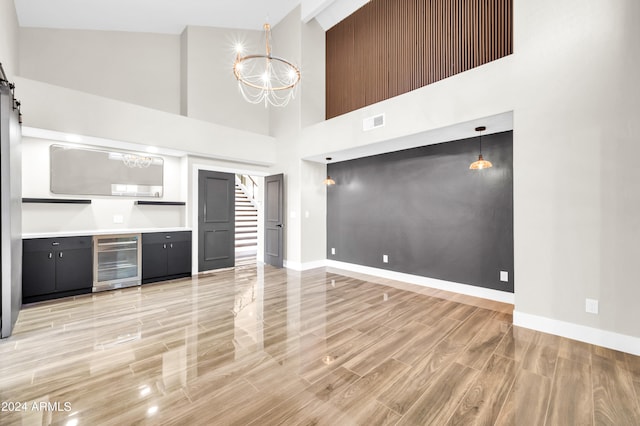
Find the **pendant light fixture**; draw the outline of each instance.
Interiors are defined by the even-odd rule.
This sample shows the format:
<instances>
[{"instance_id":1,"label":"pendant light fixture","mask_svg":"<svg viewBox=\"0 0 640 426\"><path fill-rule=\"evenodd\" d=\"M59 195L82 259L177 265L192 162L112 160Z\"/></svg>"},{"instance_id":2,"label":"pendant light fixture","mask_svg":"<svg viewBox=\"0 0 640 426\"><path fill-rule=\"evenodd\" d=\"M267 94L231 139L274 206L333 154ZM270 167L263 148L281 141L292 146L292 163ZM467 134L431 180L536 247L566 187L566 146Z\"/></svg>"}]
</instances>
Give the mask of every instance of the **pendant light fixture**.
<instances>
[{"instance_id":1,"label":"pendant light fixture","mask_svg":"<svg viewBox=\"0 0 640 426\"><path fill-rule=\"evenodd\" d=\"M323 184L327 186L331 186L336 184L335 180L333 180L327 173L327 177L323 182ZM327 162L331 161L332 159L332 157L326 157Z\"/></svg>"},{"instance_id":2,"label":"pendant light fixture","mask_svg":"<svg viewBox=\"0 0 640 426\"><path fill-rule=\"evenodd\" d=\"M484 160L482 154L482 132L486 130L486 126L480 126L475 128L475 131L479 132L479 140L480 150L478 160L474 162L470 165L469 169L473 170L477 170L484 169L492 167L492 163L488 160Z\"/></svg>"},{"instance_id":3,"label":"pendant light fixture","mask_svg":"<svg viewBox=\"0 0 640 426\"><path fill-rule=\"evenodd\" d=\"M272 55L271 50L271 28L269 24L264 24L265 42L265 54L257 54L243 55L241 44L236 47L237 55L233 67L233 71L238 83L241 93L246 101L255 104L264 103L265 107L270 104L276 107L286 106L290 100L294 98L296 87L302 77L299 68L289 61Z\"/></svg>"}]
</instances>

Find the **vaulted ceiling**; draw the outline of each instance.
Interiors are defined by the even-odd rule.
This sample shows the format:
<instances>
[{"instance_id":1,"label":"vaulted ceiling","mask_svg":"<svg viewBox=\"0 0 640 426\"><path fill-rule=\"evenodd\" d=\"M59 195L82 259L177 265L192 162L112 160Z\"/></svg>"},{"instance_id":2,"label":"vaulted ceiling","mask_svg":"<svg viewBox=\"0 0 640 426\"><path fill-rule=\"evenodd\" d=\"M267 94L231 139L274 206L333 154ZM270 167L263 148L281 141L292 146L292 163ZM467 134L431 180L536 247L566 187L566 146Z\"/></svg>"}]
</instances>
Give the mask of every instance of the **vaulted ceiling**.
<instances>
[{"instance_id":1,"label":"vaulted ceiling","mask_svg":"<svg viewBox=\"0 0 640 426\"><path fill-rule=\"evenodd\" d=\"M254 0L14 0L20 25L26 27L35 27L127 31L178 34L188 25L260 30L266 20L275 25L301 2L300 0L270 0L266 1Z\"/></svg>"},{"instance_id":2,"label":"vaulted ceiling","mask_svg":"<svg viewBox=\"0 0 640 426\"><path fill-rule=\"evenodd\" d=\"M304 22L316 18L325 31L370 0L14 0L20 26L48 28L146 32L155 33L180 34L187 25L256 30L261 30L264 23L268 22L274 26L297 6L301 5L301 16Z\"/></svg>"}]
</instances>

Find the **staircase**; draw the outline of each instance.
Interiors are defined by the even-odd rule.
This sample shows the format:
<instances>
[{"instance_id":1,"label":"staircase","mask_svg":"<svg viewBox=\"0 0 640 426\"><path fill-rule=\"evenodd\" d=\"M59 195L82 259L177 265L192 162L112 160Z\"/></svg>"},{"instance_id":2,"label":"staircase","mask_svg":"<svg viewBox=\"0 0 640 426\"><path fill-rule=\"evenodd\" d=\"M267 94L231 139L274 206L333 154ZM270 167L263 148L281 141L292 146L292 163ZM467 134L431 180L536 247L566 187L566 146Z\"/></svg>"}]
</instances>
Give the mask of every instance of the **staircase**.
<instances>
[{"instance_id":1,"label":"staircase","mask_svg":"<svg viewBox=\"0 0 640 426\"><path fill-rule=\"evenodd\" d=\"M255 263L257 253L258 211L241 186L236 183L235 190L235 250L236 266L241 265Z\"/></svg>"}]
</instances>

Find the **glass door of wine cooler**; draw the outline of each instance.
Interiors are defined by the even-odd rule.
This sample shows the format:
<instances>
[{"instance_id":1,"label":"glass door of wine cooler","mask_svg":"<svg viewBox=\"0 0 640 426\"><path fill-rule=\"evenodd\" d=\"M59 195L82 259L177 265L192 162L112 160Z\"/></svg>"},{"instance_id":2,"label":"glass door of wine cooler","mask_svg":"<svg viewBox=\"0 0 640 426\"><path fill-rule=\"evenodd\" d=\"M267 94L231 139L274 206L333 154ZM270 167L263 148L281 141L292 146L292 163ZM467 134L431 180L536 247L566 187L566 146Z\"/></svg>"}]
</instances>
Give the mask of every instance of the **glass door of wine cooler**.
<instances>
[{"instance_id":1,"label":"glass door of wine cooler","mask_svg":"<svg viewBox=\"0 0 640 426\"><path fill-rule=\"evenodd\" d=\"M141 238L140 234L123 234L117 235L94 236L94 281L93 292L118 288L140 285L141 281L141 248L140 244Z\"/></svg>"}]
</instances>

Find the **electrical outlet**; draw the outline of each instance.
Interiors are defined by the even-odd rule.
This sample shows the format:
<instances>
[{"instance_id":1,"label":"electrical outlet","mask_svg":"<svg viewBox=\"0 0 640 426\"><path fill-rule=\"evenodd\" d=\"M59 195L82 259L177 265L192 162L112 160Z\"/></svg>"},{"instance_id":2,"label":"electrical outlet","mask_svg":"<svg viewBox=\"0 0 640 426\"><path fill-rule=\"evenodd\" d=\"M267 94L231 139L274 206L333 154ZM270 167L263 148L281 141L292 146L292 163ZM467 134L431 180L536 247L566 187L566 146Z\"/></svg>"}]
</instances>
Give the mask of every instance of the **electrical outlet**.
<instances>
[{"instance_id":1,"label":"electrical outlet","mask_svg":"<svg viewBox=\"0 0 640 426\"><path fill-rule=\"evenodd\" d=\"M588 299L587 297L585 305L585 311L588 313L598 314L598 300L594 299Z\"/></svg>"},{"instance_id":2,"label":"electrical outlet","mask_svg":"<svg viewBox=\"0 0 640 426\"><path fill-rule=\"evenodd\" d=\"M124 222L123 215L119 214L117 214L113 216L113 223L116 224L121 224Z\"/></svg>"},{"instance_id":3,"label":"electrical outlet","mask_svg":"<svg viewBox=\"0 0 640 426\"><path fill-rule=\"evenodd\" d=\"M336 254L336 250L335 248L331 248L331 254L334 255Z\"/></svg>"},{"instance_id":4,"label":"electrical outlet","mask_svg":"<svg viewBox=\"0 0 640 426\"><path fill-rule=\"evenodd\" d=\"M383 257L383 263L387 263L389 262L388 255L384 254Z\"/></svg>"},{"instance_id":5,"label":"electrical outlet","mask_svg":"<svg viewBox=\"0 0 640 426\"><path fill-rule=\"evenodd\" d=\"M509 275L508 271L500 271L500 281L504 282L508 282L509 280L508 275Z\"/></svg>"}]
</instances>

